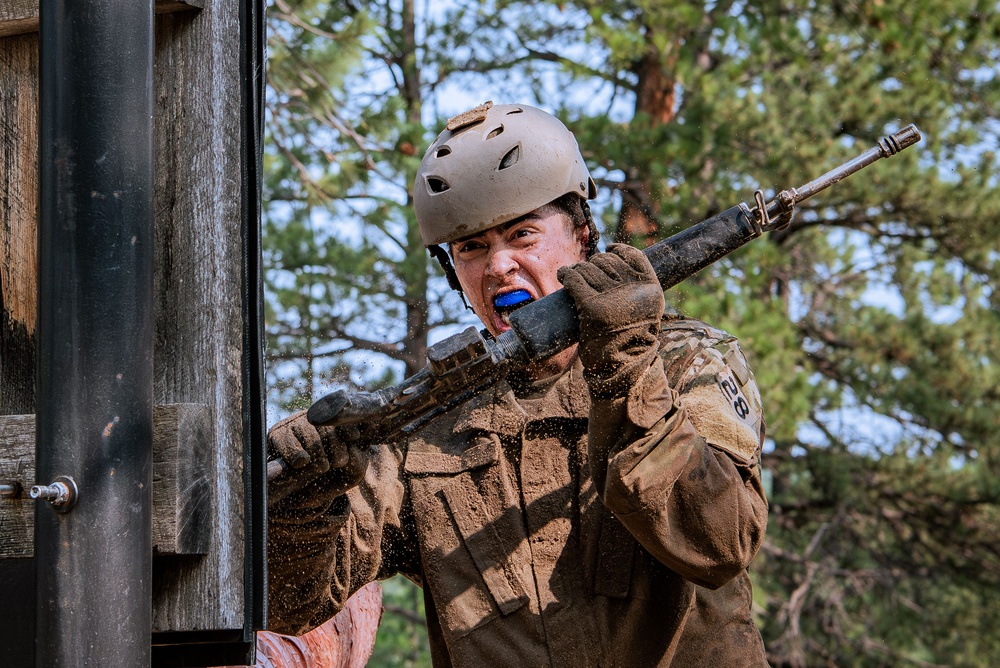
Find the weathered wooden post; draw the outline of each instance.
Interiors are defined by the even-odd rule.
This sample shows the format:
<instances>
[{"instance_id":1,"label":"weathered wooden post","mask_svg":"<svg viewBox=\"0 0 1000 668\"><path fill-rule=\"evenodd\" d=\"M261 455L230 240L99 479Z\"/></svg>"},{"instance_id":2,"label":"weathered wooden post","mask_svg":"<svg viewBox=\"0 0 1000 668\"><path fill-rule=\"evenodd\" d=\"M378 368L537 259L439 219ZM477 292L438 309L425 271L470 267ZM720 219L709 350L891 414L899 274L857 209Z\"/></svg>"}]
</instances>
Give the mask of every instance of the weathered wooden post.
<instances>
[{"instance_id":1,"label":"weathered wooden post","mask_svg":"<svg viewBox=\"0 0 1000 668\"><path fill-rule=\"evenodd\" d=\"M265 623L262 368L259 256L259 161L263 0L144 0L157 12L153 22L152 139L152 239L136 234L136 243L152 243L152 427L151 592L131 620L148 631L148 657L152 665L208 666L249 662L253 651L253 631ZM34 543L36 502L28 499L27 488L54 482L35 475L53 476L71 462L57 453L49 461L35 460L36 409L54 387L61 402L74 391L49 377L35 385L39 321L36 283L38 256L39 141L39 74L39 0L0 0L0 592L0 665L42 665L64 649L36 653L34 639L50 632L36 624L36 586L52 580ZM143 326L123 318L114 342L126 349ZM61 609L85 617L101 602L81 600ZM86 4L72 0L44 0L66 13ZM125 578L95 583L109 589L140 586ZM144 2L100 1L132 13ZM39 443L52 425L43 410L39 415ZM80 511L91 485L80 480ZM148 360L139 360L122 375L139 371ZM68 642L66 629L59 629L56 644ZM118 665L102 654L94 665ZM88 558L89 550L72 550L74 558ZM118 428L113 416L99 430ZM117 18L110 19L118 31L129 30ZM95 644L114 643L116 638L102 638ZM116 87L142 83L115 81ZM109 479L112 469L97 467ZM139 495L127 503L146 503ZM107 529L98 526L87 538Z\"/></svg>"}]
</instances>

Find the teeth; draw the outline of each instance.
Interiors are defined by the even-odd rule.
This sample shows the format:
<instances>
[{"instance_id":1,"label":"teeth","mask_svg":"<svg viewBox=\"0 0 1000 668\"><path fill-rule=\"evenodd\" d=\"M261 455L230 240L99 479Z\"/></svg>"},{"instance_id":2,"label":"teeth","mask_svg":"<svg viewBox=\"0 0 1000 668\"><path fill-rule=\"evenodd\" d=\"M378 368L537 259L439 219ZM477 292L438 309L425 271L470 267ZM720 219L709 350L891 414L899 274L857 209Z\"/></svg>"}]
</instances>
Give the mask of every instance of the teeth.
<instances>
[{"instance_id":1,"label":"teeth","mask_svg":"<svg viewBox=\"0 0 1000 668\"><path fill-rule=\"evenodd\" d=\"M500 318L504 324L508 325L509 327L510 323L510 313L502 313L504 314L500 314Z\"/></svg>"}]
</instances>

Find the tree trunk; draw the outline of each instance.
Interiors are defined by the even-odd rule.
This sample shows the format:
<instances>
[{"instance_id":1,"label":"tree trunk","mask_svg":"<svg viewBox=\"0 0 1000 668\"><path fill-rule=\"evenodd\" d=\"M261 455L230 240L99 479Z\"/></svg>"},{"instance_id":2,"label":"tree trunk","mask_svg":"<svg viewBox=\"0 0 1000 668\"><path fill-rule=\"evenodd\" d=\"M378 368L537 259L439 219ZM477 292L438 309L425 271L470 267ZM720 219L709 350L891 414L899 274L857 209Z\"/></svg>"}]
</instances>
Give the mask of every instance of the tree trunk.
<instances>
[{"instance_id":1,"label":"tree trunk","mask_svg":"<svg viewBox=\"0 0 1000 668\"><path fill-rule=\"evenodd\" d=\"M403 276L406 281L406 314L407 324L406 339L404 343L406 368L405 375L409 377L421 369L426 364L426 351L429 332L427 295L429 271L429 256L424 250L416 221L412 214L413 209L412 192L409 193L407 205L407 214L409 221L407 236L407 245L410 256L403 265ZM400 37L400 54L397 63L403 73L400 91L406 103L407 123L412 127L419 127L421 123L422 97L420 86L420 70L417 58L417 48L414 0L404 0L402 8L402 33Z\"/></svg>"},{"instance_id":2,"label":"tree trunk","mask_svg":"<svg viewBox=\"0 0 1000 668\"><path fill-rule=\"evenodd\" d=\"M634 117L647 126L642 129L650 130L670 123L675 116L676 90L676 78L672 68L676 58L663 53L654 43L652 29L647 27L645 34L647 47L644 56L635 63L634 72L637 76L635 111ZM627 243L637 241L647 247L659 239L659 202L651 196L655 191L652 180L637 167L632 167L627 172L627 179L621 189L622 204L615 236L616 242Z\"/></svg>"}]
</instances>

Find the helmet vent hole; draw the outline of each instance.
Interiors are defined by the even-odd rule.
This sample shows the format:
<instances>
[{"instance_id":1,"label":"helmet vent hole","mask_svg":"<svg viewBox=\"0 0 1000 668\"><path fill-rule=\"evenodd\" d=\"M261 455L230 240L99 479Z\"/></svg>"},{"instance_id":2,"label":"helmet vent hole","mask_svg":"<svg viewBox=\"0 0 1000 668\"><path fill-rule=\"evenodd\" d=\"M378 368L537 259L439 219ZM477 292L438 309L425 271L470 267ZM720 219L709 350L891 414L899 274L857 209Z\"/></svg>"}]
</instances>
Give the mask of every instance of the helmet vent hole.
<instances>
[{"instance_id":1,"label":"helmet vent hole","mask_svg":"<svg viewBox=\"0 0 1000 668\"><path fill-rule=\"evenodd\" d=\"M503 133L504 129L504 125L500 125L489 132L485 139L491 139Z\"/></svg>"},{"instance_id":2,"label":"helmet vent hole","mask_svg":"<svg viewBox=\"0 0 1000 668\"><path fill-rule=\"evenodd\" d=\"M500 161L499 170L507 169L517 163L519 159L519 145L509 150Z\"/></svg>"},{"instance_id":3,"label":"helmet vent hole","mask_svg":"<svg viewBox=\"0 0 1000 668\"><path fill-rule=\"evenodd\" d=\"M425 179L429 190L433 194L438 194L447 191L450 187L447 182L438 177L430 176Z\"/></svg>"},{"instance_id":4,"label":"helmet vent hole","mask_svg":"<svg viewBox=\"0 0 1000 668\"><path fill-rule=\"evenodd\" d=\"M448 155L452 152L450 148L446 145L442 146L436 151L435 156L439 158L444 157Z\"/></svg>"},{"instance_id":5,"label":"helmet vent hole","mask_svg":"<svg viewBox=\"0 0 1000 668\"><path fill-rule=\"evenodd\" d=\"M517 108L507 112L506 115L511 115L521 113L523 113L523 109Z\"/></svg>"}]
</instances>

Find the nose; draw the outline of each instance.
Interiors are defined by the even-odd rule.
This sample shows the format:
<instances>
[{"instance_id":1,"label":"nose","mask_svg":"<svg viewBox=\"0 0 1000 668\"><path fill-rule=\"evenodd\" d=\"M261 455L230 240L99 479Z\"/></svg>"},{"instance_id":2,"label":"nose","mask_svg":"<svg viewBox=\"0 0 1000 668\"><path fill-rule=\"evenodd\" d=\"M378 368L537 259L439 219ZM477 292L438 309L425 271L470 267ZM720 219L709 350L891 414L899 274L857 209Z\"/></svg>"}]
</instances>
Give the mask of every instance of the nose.
<instances>
[{"instance_id":1,"label":"nose","mask_svg":"<svg viewBox=\"0 0 1000 668\"><path fill-rule=\"evenodd\" d=\"M501 248L491 250L486 270L487 275L494 278L502 278L518 270L519 266L514 252L508 249Z\"/></svg>"}]
</instances>

